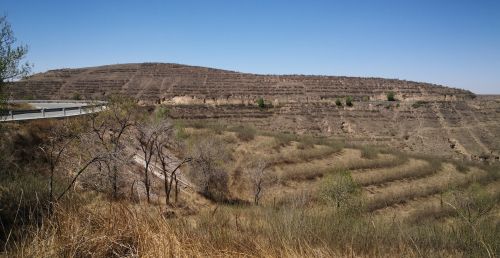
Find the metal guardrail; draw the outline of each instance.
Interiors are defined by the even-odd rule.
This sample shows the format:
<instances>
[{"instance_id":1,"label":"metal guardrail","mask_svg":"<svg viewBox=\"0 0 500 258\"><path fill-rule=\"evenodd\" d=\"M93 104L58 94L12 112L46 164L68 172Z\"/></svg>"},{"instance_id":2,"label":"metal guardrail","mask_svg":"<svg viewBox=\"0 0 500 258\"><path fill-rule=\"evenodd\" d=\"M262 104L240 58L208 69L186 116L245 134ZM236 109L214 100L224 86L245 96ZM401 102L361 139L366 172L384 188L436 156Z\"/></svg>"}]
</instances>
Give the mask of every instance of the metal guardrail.
<instances>
[{"instance_id":1,"label":"metal guardrail","mask_svg":"<svg viewBox=\"0 0 500 258\"><path fill-rule=\"evenodd\" d=\"M92 100L9 100L8 103L20 104L21 103L81 103L85 104L89 103L102 104L107 104L107 102L106 101Z\"/></svg>"},{"instance_id":2,"label":"metal guardrail","mask_svg":"<svg viewBox=\"0 0 500 258\"><path fill-rule=\"evenodd\" d=\"M99 112L105 109L107 105L107 102L101 101L95 101L91 102L87 101L77 101L55 100L17 100L13 101L9 101L9 103L19 104L20 103L54 103L69 104L73 103L86 104L88 105L67 106L65 107L43 108L36 109L14 110L6 110L0 111L0 122L17 121L51 118L74 116L82 115Z\"/></svg>"}]
</instances>

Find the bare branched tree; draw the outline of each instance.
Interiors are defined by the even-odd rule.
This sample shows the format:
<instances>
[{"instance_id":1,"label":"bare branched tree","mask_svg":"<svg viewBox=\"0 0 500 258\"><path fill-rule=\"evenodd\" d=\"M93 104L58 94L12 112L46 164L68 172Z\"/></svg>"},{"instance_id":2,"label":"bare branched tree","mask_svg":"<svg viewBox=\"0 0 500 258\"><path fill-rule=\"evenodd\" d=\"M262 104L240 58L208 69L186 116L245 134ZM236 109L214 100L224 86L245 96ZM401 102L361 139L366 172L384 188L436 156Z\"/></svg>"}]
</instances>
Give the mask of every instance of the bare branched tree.
<instances>
[{"instance_id":1,"label":"bare branched tree","mask_svg":"<svg viewBox=\"0 0 500 258\"><path fill-rule=\"evenodd\" d=\"M39 148L43 155L49 166L49 184L48 188L49 192L49 199L51 203L55 200L54 193L54 183L56 171L65 152L76 136L74 132L70 128L68 120L65 120L61 123L54 123L52 129L49 134L47 141L42 144Z\"/></svg>"},{"instance_id":2,"label":"bare branched tree","mask_svg":"<svg viewBox=\"0 0 500 258\"><path fill-rule=\"evenodd\" d=\"M71 178L70 182L67 186L58 196L56 200L57 201L59 201L73 186L76 182L79 177L92 165L98 163L103 162L109 158L110 157L105 154L101 153L94 156L84 162L76 171Z\"/></svg>"},{"instance_id":3,"label":"bare branched tree","mask_svg":"<svg viewBox=\"0 0 500 258\"><path fill-rule=\"evenodd\" d=\"M248 175L252 184L253 191L254 197L254 204L257 205L259 204L259 201L264 191L264 189L271 181L270 175L268 169L267 171L268 166L268 162L263 157L259 157L255 161L251 162L250 167L248 170Z\"/></svg>"},{"instance_id":4,"label":"bare branched tree","mask_svg":"<svg viewBox=\"0 0 500 258\"><path fill-rule=\"evenodd\" d=\"M49 166L49 197L50 201L49 208L51 211L53 203L59 201L74 185L78 179L91 165L103 162L109 159L110 153L98 153L91 151L93 149L84 143L89 138L87 134L81 132L78 127L78 122L72 122L68 120L63 121L54 123L48 137L48 140L39 147ZM63 188L59 194L55 193L54 185L57 177L69 177L69 183ZM62 160L77 160L80 162L72 162L67 166L62 166Z\"/></svg>"},{"instance_id":5,"label":"bare branched tree","mask_svg":"<svg viewBox=\"0 0 500 258\"><path fill-rule=\"evenodd\" d=\"M163 161L162 164L162 170L164 177L164 187L166 198L166 204L170 204L170 194L173 187L173 182L175 182L175 201L177 204L178 200L179 190L178 186L179 182L178 175L177 171L179 170L181 166L187 163L192 161L192 159L190 158L186 158L181 161L178 164L175 168L171 169L169 174L168 175L168 171L164 165Z\"/></svg>"},{"instance_id":6,"label":"bare branched tree","mask_svg":"<svg viewBox=\"0 0 500 258\"><path fill-rule=\"evenodd\" d=\"M164 181L165 201L167 205L170 204L170 200L171 192L174 186L176 190L175 193L175 202L177 202L178 196L178 182L177 173L181 166L191 161L191 159L187 158L181 161L172 169L172 165L177 162L173 159L168 151L168 147L174 145L172 139L173 127L167 122L169 121L164 120L166 124L163 130L158 137L154 147L156 156L156 160L159 164L161 169ZM175 181L175 185L173 184Z\"/></svg>"},{"instance_id":7,"label":"bare branched tree","mask_svg":"<svg viewBox=\"0 0 500 258\"><path fill-rule=\"evenodd\" d=\"M144 165L144 180L143 182L145 186L146 190L147 200L149 204L150 201L150 185L149 172L150 166L154 153L154 145L157 136L156 132L147 126L138 126L137 135L136 139L138 140L142 154Z\"/></svg>"},{"instance_id":8,"label":"bare branched tree","mask_svg":"<svg viewBox=\"0 0 500 258\"><path fill-rule=\"evenodd\" d=\"M161 116L157 116L156 115L145 119L140 123L136 127L137 130L136 135L136 139L139 144L141 152L144 165L144 180L143 182L145 186L148 203L150 202L151 182L149 177L149 173L151 168L151 163L159 147L162 147L160 150L163 150L164 144L168 143L168 136L172 130L171 124Z\"/></svg>"},{"instance_id":9,"label":"bare branched tree","mask_svg":"<svg viewBox=\"0 0 500 258\"><path fill-rule=\"evenodd\" d=\"M119 195L119 183L120 179L119 174L119 167L127 161L125 147L123 138L126 133L134 123L134 111L135 105L133 101L128 99L115 97L111 99L105 111L98 113L91 114L91 121L92 131L95 138L96 147L99 147L103 153L108 153L109 159L106 159L102 167L107 173L107 177L111 186L113 199L117 199Z\"/></svg>"},{"instance_id":10,"label":"bare branched tree","mask_svg":"<svg viewBox=\"0 0 500 258\"><path fill-rule=\"evenodd\" d=\"M164 147L157 146L155 148L157 152L158 159L161 166L162 172L164 179L164 189L166 198L165 201L167 205L170 204L170 197L173 187L175 187L175 202L179 201L178 200L178 193L179 195L178 186L179 181L178 178L178 172L182 165L187 164L185 163L191 162L191 158L186 158L181 161L173 168L169 168L170 161L166 154L165 156ZM175 181L175 185L173 184Z\"/></svg>"}]
</instances>

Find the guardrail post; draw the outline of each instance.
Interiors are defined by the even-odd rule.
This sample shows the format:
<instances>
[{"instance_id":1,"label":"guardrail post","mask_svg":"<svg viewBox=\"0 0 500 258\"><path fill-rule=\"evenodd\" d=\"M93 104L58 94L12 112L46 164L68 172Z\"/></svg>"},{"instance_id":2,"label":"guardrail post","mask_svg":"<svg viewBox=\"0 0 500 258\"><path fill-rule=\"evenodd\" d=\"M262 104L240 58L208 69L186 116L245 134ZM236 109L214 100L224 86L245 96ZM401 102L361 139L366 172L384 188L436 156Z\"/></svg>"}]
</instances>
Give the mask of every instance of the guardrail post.
<instances>
[{"instance_id":1,"label":"guardrail post","mask_svg":"<svg viewBox=\"0 0 500 258\"><path fill-rule=\"evenodd\" d=\"M45 109L43 108L41 109L42 115L42 117L45 117Z\"/></svg>"},{"instance_id":2,"label":"guardrail post","mask_svg":"<svg viewBox=\"0 0 500 258\"><path fill-rule=\"evenodd\" d=\"M63 114L63 116L66 116L66 109L64 108L62 108Z\"/></svg>"},{"instance_id":3,"label":"guardrail post","mask_svg":"<svg viewBox=\"0 0 500 258\"><path fill-rule=\"evenodd\" d=\"M82 114L82 108L83 107L79 106L79 114Z\"/></svg>"},{"instance_id":4,"label":"guardrail post","mask_svg":"<svg viewBox=\"0 0 500 258\"><path fill-rule=\"evenodd\" d=\"M9 110L9 116L10 116L13 121L14 119L13 111L11 110Z\"/></svg>"}]
</instances>

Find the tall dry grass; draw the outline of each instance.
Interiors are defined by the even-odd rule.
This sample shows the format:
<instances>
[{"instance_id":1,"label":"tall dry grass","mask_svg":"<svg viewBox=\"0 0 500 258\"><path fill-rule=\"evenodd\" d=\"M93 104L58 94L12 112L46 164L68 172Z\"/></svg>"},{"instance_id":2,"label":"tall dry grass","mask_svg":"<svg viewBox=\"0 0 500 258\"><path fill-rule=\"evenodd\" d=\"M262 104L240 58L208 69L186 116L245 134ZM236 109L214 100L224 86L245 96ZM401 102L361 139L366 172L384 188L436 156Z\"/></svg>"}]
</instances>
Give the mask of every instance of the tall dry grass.
<instances>
[{"instance_id":1,"label":"tall dry grass","mask_svg":"<svg viewBox=\"0 0 500 258\"><path fill-rule=\"evenodd\" d=\"M394 205L394 204L403 203L409 200L441 193L454 188L466 187L472 183L478 182L487 177L486 172L481 170L474 170L465 175L453 171L448 173L443 173L430 177L423 178L411 181L412 182L403 182L399 184L390 185L386 187L379 189L377 193L367 198L366 208L368 211L372 211Z\"/></svg>"},{"instance_id":2,"label":"tall dry grass","mask_svg":"<svg viewBox=\"0 0 500 258\"><path fill-rule=\"evenodd\" d=\"M341 157L337 160L330 162L333 164L326 166L323 164L299 164L289 167L287 167L285 173L281 177L281 181L293 180L298 181L305 180L309 180L324 176L328 174L333 174L339 171L351 170L372 169L391 167L405 163L409 158L405 155L399 155L397 156L388 155L375 159L364 159L357 157L345 159L341 159Z\"/></svg>"},{"instance_id":3,"label":"tall dry grass","mask_svg":"<svg viewBox=\"0 0 500 258\"><path fill-rule=\"evenodd\" d=\"M310 161L314 159L322 159L334 154L341 152L341 149L333 148L327 146L323 146L319 145L321 146L316 146L309 149L299 149L287 152L282 152L275 154L269 155L268 160L269 164L274 166L282 164L291 164Z\"/></svg>"},{"instance_id":4,"label":"tall dry grass","mask_svg":"<svg viewBox=\"0 0 500 258\"><path fill-rule=\"evenodd\" d=\"M360 213L333 207L293 208L281 207L261 207L221 206L215 209L205 210L194 216L168 219L163 216L160 207L133 205L125 202L113 203L99 201L86 205L71 204L58 207L52 217L44 220L41 226L31 228L30 233L24 239L13 244L5 255L10 257L218 257L339 257L343 256L372 257L402 256L406 257L471 255L482 256L486 253L477 242L469 228L457 222L452 229L446 224L437 223L415 226L403 224L389 220L375 220ZM493 251L498 250L498 245L494 241L499 234L498 229L487 235L487 222L481 223L478 228Z\"/></svg>"},{"instance_id":5,"label":"tall dry grass","mask_svg":"<svg viewBox=\"0 0 500 258\"><path fill-rule=\"evenodd\" d=\"M382 158L370 159L366 159L355 161L352 162L344 166L344 168L350 170L373 169L377 169L381 168L392 167L400 165L408 161L409 157L408 156L403 154L399 154L395 155L391 154L392 158Z\"/></svg>"},{"instance_id":6,"label":"tall dry grass","mask_svg":"<svg viewBox=\"0 0 500 258\"><path fill-rule=\"evenodd\" d=\"M485 206L492 206L487 208L494 208L495 203L500 203L500 181L495 181L484 184L475 183L466 189L458 189L435 196L430 199L413 206L416 206L402 218L409 223L415 223L433 219L438 219L443 217L458 216L457 211L454 206L448 205L458 202L456 201L470 200L475 201L470 203L469 208L474 209L468 211L480 210L484 212L484 215L489 215L490 211L491 210L485 209Z\"/></svg>"},{"instance_id":7,"label":"tall dry grass","mask_svg":"<svg viewBox=\"0 0 500 258\"><path fill-rule=\"evenodd\" d=\"M408 166L396 167L391 169L379 170L373 170L366 172L361 173L357 173L353 175L354 179L359 185L363 186L374 185L378 185L389 182L397 180L412 178L414 179L427 176L432 175L438 172L441 168L441 163L437 161L430 161L432 162L427 162L422 165L418 163L412 167Z\"/></svg>"}]
</instances>

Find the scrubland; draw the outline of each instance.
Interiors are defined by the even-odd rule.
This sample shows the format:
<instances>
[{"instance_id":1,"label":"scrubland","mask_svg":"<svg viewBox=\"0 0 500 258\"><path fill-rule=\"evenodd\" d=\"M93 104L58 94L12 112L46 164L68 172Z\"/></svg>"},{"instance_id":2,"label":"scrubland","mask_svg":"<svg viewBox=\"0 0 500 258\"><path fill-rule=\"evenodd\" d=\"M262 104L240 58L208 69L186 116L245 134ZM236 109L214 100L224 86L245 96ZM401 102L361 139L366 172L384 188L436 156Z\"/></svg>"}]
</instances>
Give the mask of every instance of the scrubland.
<instances>
[{"instance_id":1,"label":"scrubland","mask_svg":"<svg viewBox=\"0 0 500 258\"><path fill-rule=\"evenodd\" d=\"M105 168L97 166L85 172L60 200L49 198L47 159L39 154L38 147L48 140L51 128L62 121L28 123L2 129L2 134L10 139L2 142L2 178L0 185L0 207L2 255L12 257L200 257L214 256L231 257L245 256L268 257L330 257L334 256L365 257L495 257L500 255L499 169L497 165L443 159L388 150L391 146L355 146L337 139L258 130L249 125L229 125L217 120L170 120L172 144L168 144L173 163L186 160L178 175L185 183L174 189L170 203L165 202L164 181L151 167L151 201L147 201L142 185L145 166L132 162L130 152L139 153L135 128L125 133L123 144L126 160L116 167L123 178L114 196L111 184L100 185L95 179ZM89 157L69 154L82 149L80 145L71 145L65 159L66 165L58 170L58 179L54 183L53 192L61 193L72 179L72 164L77 167ZM87 121L79 121L75 131L84 133ZM152 157L152 164L159 167L159 160Z\"/></svg>"}]
</instances>

